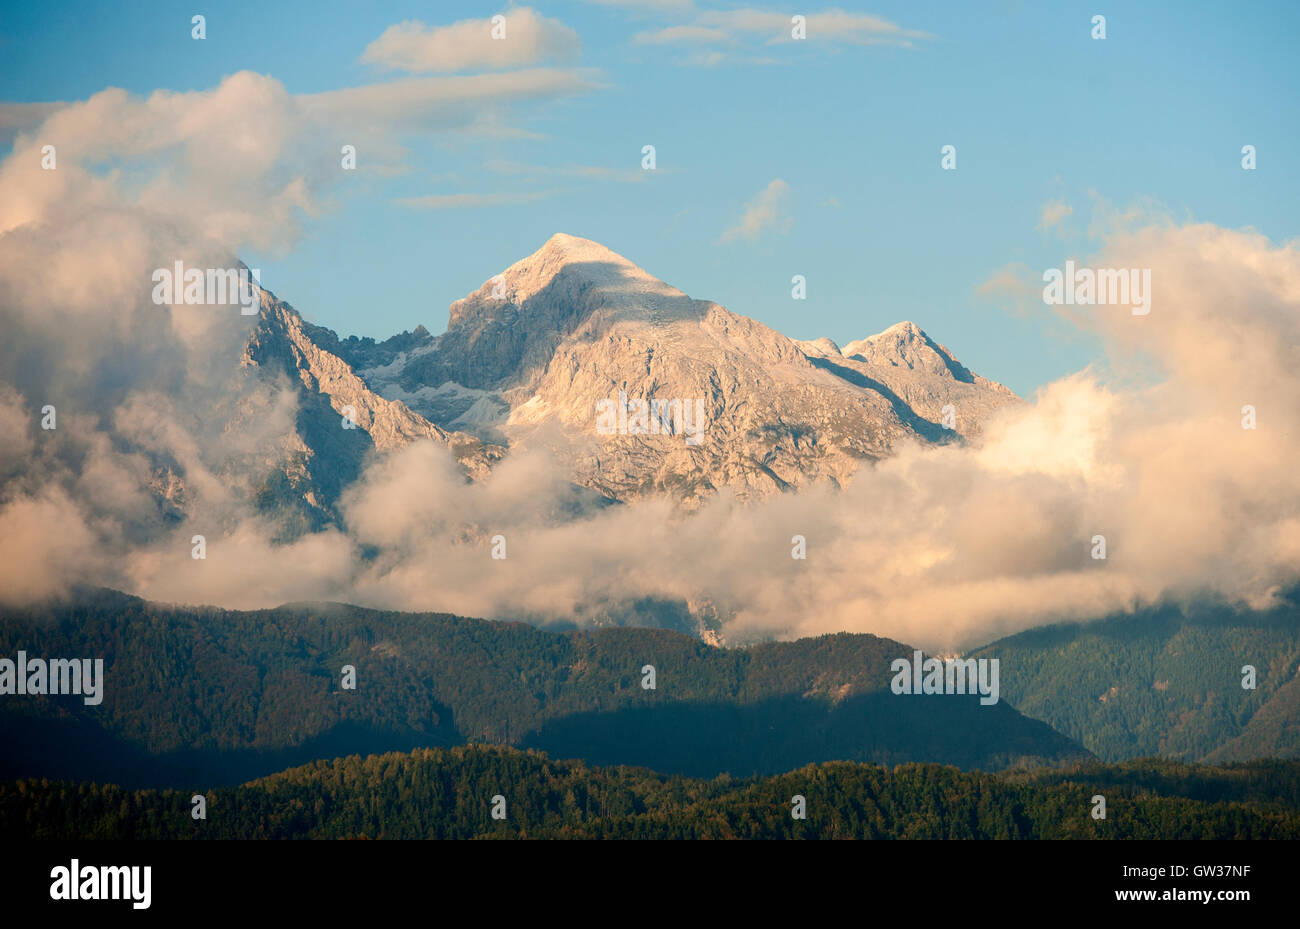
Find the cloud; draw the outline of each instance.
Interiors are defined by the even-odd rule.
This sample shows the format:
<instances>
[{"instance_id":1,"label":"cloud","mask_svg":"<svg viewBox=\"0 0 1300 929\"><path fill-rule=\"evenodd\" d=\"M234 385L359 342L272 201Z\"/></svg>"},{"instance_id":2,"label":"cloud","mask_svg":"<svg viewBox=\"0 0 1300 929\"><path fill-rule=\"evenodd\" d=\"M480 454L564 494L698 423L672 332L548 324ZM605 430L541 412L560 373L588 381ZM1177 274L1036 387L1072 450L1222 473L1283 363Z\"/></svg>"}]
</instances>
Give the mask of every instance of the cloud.
<instances>
[{"instance_id":1,"label":"cloud","mask_svg":"<svg viewBox=\"0 0 1300 929\"><path fill-rule=\"evenodd\" d=\"M482 194L463 193L442 195L432 195L399 199L397 203L409 208L423 210L436 210L454 208L508 205L535 201L548 196L551 192L535 192Z\"/></svg>"},{"instance_id":2,"label":"cloud","mask_svg":"<svg viewBox=\"0 0 1300 929\"><path fill-rule=\"evenodd\" d=\"M694 25L681 25L664 28L656 31L639 33L633 36L632 44L647 45L689 42L731 42L733 37L726 31L721 29Z\"/></svg>"},{"instance_id":3,"label":"cloud","mask_svg":"<svg viewBox=\"0 0 1300 929\"><path fill-rule=\"evenodd\" d=\"M51 115L68 104L62 102L40 102L36 103L0 103L0 143L10 143L19 132L29 131L40 125Z\"/></svg>"},{"instance_id":4,"label":"cloud","mask_svg":"<svg viewBox=\"0 0 1300 929\"><path fill-rule=\"evenodd\" d=\"M657 11L678 12L691 10L694 6L693 0L587 0L587 2L602 6L630 9Z\"/></svg>"},{"instance_id":5,"label":"cloud","mask_svg":"<svg viewBox=\"0 0 1300 929\"><path fill-rule=\"evenodd\" d=\"M0 567L0 601L30 600L77 583L105 584L243 603L285 588L284 570L301 571L303 595L346 582L356 552L341 534L281 545L291 530L282 515L260 515L254 501L284 470L302 466L296 394L281 378L240 365L255 319L223 307L154 304L152 273L159 268L231 268L246 249L290 249L306 223L329 206L333 188L341 182L340 145L355 141L362 165L401 165L404 134L474 131L486 110L500 112L517 100L552 98L593 86L577 73L544 69L474 77L422 78L309 95L294 95L269 76L239 71L208 90L135 96L111 87L83 101L50 106L37 126L26 120L0 170L0 425L5 433L0 459L0 530L7 541ZM189 539L204 534L213 551L240 551L247 562L192 561ZM41 170L40 146L57 145L57 169ZM193 588L184 587L177 564L207 572ZM56 409L57 429L40 428L46 404Z\"/></svg>"},{"instance_id":6,"label":"cloud","mask_svg":"<svg viewBox=\"0 0 1300 929\"><path fill-rule=\"evenodd\" d=\"M1040 313L1043 306L1041 280L1038 272L1033 272L1024 262L1010 262L992 273L988 278L975 287L975 293L982 297L1000 300L1004 309L1022 317L1029 317Z\"/></svg>"},{"instance_id":7,"label":"cloud","mask_svg":"<svg viewBox=\"0 0 1300 929\"><path fill-rule=\"evenodd\" d=\"M580 53L581 43L577 33L557 20L548 18L527 7L518 7L504 13L504 38L494 38L494 31L500 28L489 19L461 21L449 26L429 26L417 20L410 20L390 26L364 49L361 61L411 73L508 69L548 61L574 61Z\"/></svg>"},{"instance_id":8,"label":"cloud","mask_svg":"<svg viewBox=\"0 0 1300 929\"><path fill-rule=\"evenodd\" d=\"M0 598L7 602L28 602L81 581L103 557L97 547L95 533L86 523L85 516L66 492L57 487L50 486L31 496L25 495L6 500L0 507Z\"/></svg>"},{"instance_id":9,"label":"cloud","mask_svg":"<svg viewBox=\"0 0 1300 929\"><path fill-rule=\"evenodd\" d=\"M180 93L157 91L142 100L114 87L54 111L36 131L21 134L0 170L0 232L64 216L70 220L89 209L146 210L200 238L224 243L227 248L283 249L297 234L302 220L326 207L321 197L340 180L339 153L342 143L357 145L360 163L380 170L396 168L407 153L399 140L405 134L500 131L500 114L514 103L575 95L597 87L588 74L563 69L533 69L500 74L406 79L312 94L292 95L275 79L245 71L231 75L211 90ZM56 145L58 170L41 170L40 145ZM131 172L109 170L126 162L133 166Z\"/></svg>"},{"instance_id":10,"label":"cloud","mask_svg":"<svg viewBox=\"0 0 1300 929\"><path fill-rule=\"evenodd\" d=\"M1041 231L1055 229L1059 232L1063 232L1064 221L1073 213L1073 209L1061 198L1050 200L1043 205L1037 229Z\"/></svg>"},{"instance_id":11,"label":"cloud","mask_svg":"<svg viewBox=\"0 0 1300 929\"><path fill-rule=\"evenodd\" d=\"M755 240L766 230L774 229L787 234L793 221L788 212L790 189L787 183L778 178L774 180L748 204L742 216L736 225L725 230L721 237L721 242L728 243L740 238Z\"/></svg>"},{"instance_id":12,"label":"cloud","mask_svg":"<svg viewBox=\"0 0 1300 929\"><path fill-rule=\"evenodd\" d=\"M782 59L768 56L735 54L735 47L764 40L765 46L794 42L792 17L790 13L765 11L748 8L728 10L698 10L692 5L683 5L677 14L688 15L691 20L633 34L631 44L639 46L695 46L722 45L732 49L725 53L714 48L698 48L678 64L687 66L712 68L724 64L772 65L784 63ZM862 46L887 45L905 48L914 48L914 41L934 38L930 33L903 27L877 16L847 12L833 8L819 13L805 14L805 31L802 41Z\"/></svg>"},{"instance_id":13,"label":"cloud","mask_svg":"<svg viewBox=\"0 0 1300 929\"><path fill-rule=\"evenodd\" d=\"M555 167L531 165L499 159L490 159L483 164L486 169L495 173L507 176L537 177L550 176L571 177L634 183L644 183L647 179L650 173L642 170L623 170L597 165L566 165Z\"/></svg>"},{"instance_id":14,"label":"cloud","mask_svg":"<svg viewBox=\"0 0 1300 929\"><path fill-rule=\"evenodd\" d=\"M710 68L720 65L728 59L724 53L716 51L702 51L693 54L680 63L687 66Z\"/></svg>"},{"instance_id":15,"label":"cloud","mask_svg":"<svg viewBox=\"0 0 1300 929\"><path fill-rule=\"evenodd\" d=\"M747 37L766 40L766 44L794 42L791 13L743 9L694 11L692 22L636 34L633 39L634 44L664 44L709 42L734 43ZM906 48L914 48L914 41L935 38L931 33L904 27L880 17L832 8L821 12L806 14L806 38L802 41L856 45L887 45Z\"/></svg>"}]
</instances>

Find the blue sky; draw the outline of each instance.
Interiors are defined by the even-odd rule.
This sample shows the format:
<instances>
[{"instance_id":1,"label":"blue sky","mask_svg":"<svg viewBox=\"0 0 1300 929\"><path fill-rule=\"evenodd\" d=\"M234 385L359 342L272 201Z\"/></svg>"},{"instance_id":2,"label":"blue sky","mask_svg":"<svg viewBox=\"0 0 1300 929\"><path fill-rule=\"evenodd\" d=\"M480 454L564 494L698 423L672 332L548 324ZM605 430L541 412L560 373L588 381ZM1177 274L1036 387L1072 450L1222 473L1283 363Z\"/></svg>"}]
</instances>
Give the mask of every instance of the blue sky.
<instances>
[{"instance_id":1,"label":"blue sky","mask_svg":"<svg viewBox=\"0 0 1300 929\"><path fill-rule=\"evenodd\" d=\"M709 11L738 11L740 4L609 5L571 0L529 6L578 34L581 52L554 66L579 70L593 87L579 94L505 103L483 115L513 134L424 132L407 135L402 174L354 173L332 188L325 211L304 221L302 238L289 251L246 255L269 287L315 321L343 333L382 337L419 325L442 332L449 304L559 231L596 239L697 298L711 299L800 339L826 335L842 343L912 318L975 370L1024 393L1093 359L1097 349L1042 308L1027 316L1011 313L976 288L1010 262L1021 262L1036 273L1095 250L1086 230L1099 200L1121 209L1151 197L1177 218L1256 228L1279 243L1297 232L1300 4L843 2L836 6L924 34L905 46L825 40L767 43L765 34L740 31L706 41L644 44L634 37L677 26L705 29ZM202 3L187 11L166 3L4 4L0 12L0 99L9 102L79 100L112 85L134 93L207 90L244 68L271 76L295 95L398 80L405 75L361 60L365 48L393 24L415 18L434 28L511 10L487 3ZM723 241L753 200L777 178L789 186L778 220L755 237ZM469 193L504 203L418 210L402 200ZM1061 227L1039 228L1044 205L1058 199L1073 209ZM659 170L648 176L639 169L643 144L656 145ZM207 40L190 39L191 12L207 16ZM940 146L957 146L958 170L940 170ZM807 276L808 300L790 299L791 275ZM836 4L785 9L755 3L745 8L817 14ZM1259 169L1242 171L1240 149L1255 144ZM1091 17L1107 16L1107 39L1091 39Z\"/></svg>"}]
</instances>

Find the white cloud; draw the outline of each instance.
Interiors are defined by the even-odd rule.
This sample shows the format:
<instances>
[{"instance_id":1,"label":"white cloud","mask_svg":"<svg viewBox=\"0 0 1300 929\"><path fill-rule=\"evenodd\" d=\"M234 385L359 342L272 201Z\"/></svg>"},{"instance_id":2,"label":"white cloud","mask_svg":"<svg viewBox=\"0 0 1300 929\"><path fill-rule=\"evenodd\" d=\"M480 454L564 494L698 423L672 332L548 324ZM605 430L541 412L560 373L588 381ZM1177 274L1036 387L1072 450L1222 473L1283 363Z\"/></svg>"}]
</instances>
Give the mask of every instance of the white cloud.
<instances>
[{"instance_id":1,"label":"white cloud","mask_svg":"<svg viewBox=\"0 0 1300 929\"><path fill-rule=\"evenodd\" d=\"M560 176L634 183L644 183L647 179L650 173L642 170L623 170L597 165L566 165L555 167L531 165L499 159L490 159L482 165L488 170L506 176L535 177Z\"/></svg>"},{"instance_id":2,"label":"white cloud","mask_svg":"<svg viewBox=\"0 0 1300 929\"><path fill-rule=\"evenodd\" d=\"M680 63L685 66L708 68L717 67L726 61L727 57L724 53L714 50L695 52Z\"/></svg>"},{"instance_id":3,"label":"white cloud","mask_svg":"<svg viewBox=\"0 0 1300 929\"><path fill-rule=\"evenodd\" d=\"M527 7L517 7L504 13L505 38L493 38L494 25L490 19L461 21L447 26L429 26L417 20L410 20L390 26L364 50L361 60L390 69L414 73L477 70L497 70L535 64L544 61L571 61L578 57L582 45L575 31L557 20L548 18Z\"/></svg>"},{"instance_id":4,"label":"white cloud","mask_svg":"<svg viewBox=\"0 0 1300 929\"><path fill-rule=\"evenodd\" d=\"M695 25L680 25L665 28L651 32L642 32L633 36L631 43L641 45L666 44L688 42L728 42L733 39L729 33L721 29Z\"/></svg>"},{"instance_id":5,"label":"white cloud","mask_svg":"<svg viewBox=\"0 0 1300 929\"><path fill-rule=\"evenodd\" d=\"M0 600L36 598L80 582L243 603L286 591L287 570L303 581L301 595L323 595L345 581L354 556L349 538L317 533L290 547L273 542L283 527L248 510L254 494L281 455L293 455L296 396L274 378L251 378L239 362L255 319L209 307L155 305L151 298L153 270L181 261L189 268L229 268L245 250L291 248L303 223L324 209L341 179L340 145L355 142L363 166L400 165L405 133L478 131L486 113L505 113L516 100L553 98L594 86L577 72L544 69L478 77L422 78L310 95L292 95L274 78L240 71L209 90L136 96L110 88L86 100L49 107L39 125L20 113L13 151L0 163L0 394L5 437L0 462L0 591ZM191 560L190 535L203 534L227 559ZM41 170L40 145L57 145L58 170ZM57 430L40 430L41 406L57 406ZM183 475L183 496L165 497Z\"/></svg>"},{"instance_id":6,"label":"white cloud","mask_svg":"<svg viewBox=\"0 0 1300 929\"><path fill-rule=\"evenodd\" d=\"M42 102L38 103L0 103L0 142L8 143L20 132L29 131L39 125L55 112L68 104L62 102Z\"/></svg>"},{"instance_id":7,"label":"white cloud","mask_svg":"<svg viewBox=\"0 0 1300 929\"><path fill-rule=\"evenodd\" d=\"M1073 209L1062 198L1056 198L1045 203L1042 208L1038 225L1040 232L1055 229L1059 232L1063 232L1064 221L1073 213Z\"/></svg>"},{"instance_id":8,"label":"white cloud","mask_svg":"<svg viewBox=\"0 0 1300 929\"><path fill-rule=\"evenodd\" d=\"M437 210L453 208L492 206L516 204L535 201L549 195L550 192L535 192L482 194L464 193L425 196L399 199L398 203L409 208L424 210Z\"/></svg>"},{"instance_id":9,"label":"white cloud","mask_svg":"<svg viewBox=\"0 0 1300 929\"><path fill-rule=\"evenodd\" d=\"M640 33L633 37L634 44L659 44L713 42L735 42L747 37L763 40L768 44L794 42L792 13L743 9L695 11L691 23L674 25L656 31ZM821 12L806 13L806 42L826 42L856 45L889 45L911 49L915 41L933 38L931 33L904 27L880 17L832 8Z\"/></svg>"},{"instance_id":10,"label":"white cloud","mask_svg":"<svg viewBox=\"0 0 1300 929\"><path fill-rule=\"evenodd\" d=\"M720 240L725 244L740 238L754 240L767 230L774 229L787 234L793 221L789 213L790 188L786 182L778 178L774 180L749 203L737 224L724 231Z\"/></svg>"},{"instance_id":11,"label":"white cloud","mask_svg":"<svg viewBox=\"0 0 1300 929\"><path fill-rule=\"evenodd\" d=\"M63 214L78 215L90 209L141 208L197 236L223 243L233 252L251 246L261 249L286 248L304 218L323 208L321 197L340 180L339 149L344 142L358 146L360 163L379 170L396 168L407 153L399 141L404 134L441 132L508 133L501 116L516 102L571 96L597 87L588 73L564 69L530 69L499 74L412 78L312 94L292 95L275 79L250 72L235 73L210 90L179 93L160 91L138 99L119 89L107 89L84 101L58 108L37 129L18 135L12 154L0 167L0 233ZM40 145L57 145L58 170L40 170ZM130 162L132 171L106 173L105 166Z\"/></svg>"}]
</instances>

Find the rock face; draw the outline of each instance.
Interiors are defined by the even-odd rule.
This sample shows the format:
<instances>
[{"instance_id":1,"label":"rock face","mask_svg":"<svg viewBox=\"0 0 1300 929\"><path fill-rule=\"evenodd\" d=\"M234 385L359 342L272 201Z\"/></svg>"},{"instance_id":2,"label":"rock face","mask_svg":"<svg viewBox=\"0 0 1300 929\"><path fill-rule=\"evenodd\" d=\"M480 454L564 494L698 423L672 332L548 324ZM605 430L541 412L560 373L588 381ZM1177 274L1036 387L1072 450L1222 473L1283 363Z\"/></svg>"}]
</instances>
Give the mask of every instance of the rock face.
<instances>
[{"instance_id":1,"label":"rock face","mask_svg":"<svg viewBox=\"0 0 1300 929\"><path fill-rule=\"evenodd\" d=\"M838 350L828 338L807 344L809 356L822 359L813 363L845 369L842 376L893 398L913 414L915 428L928 438L934 439L933 424L944 424L944 407L951 406L951 429L964 437L979 435L983 421L998 409L1018 399L1007 387L972 372L960 363L949 349L933 340L913 322L902 321L875 335L851 342Z\"/></svg>"},{"instance_id":2,"label":"rock face","mask_svg":"<svg viewBox=\"0 0 1300 929\"><path fill-rule=\"evenodd\" d=\"M368 348L356 375L381 396L401 402L430 422L510 446L544 441L569 463L576 482L617 501L666 492L689 506L725 487L744 500L826 480L840 485L862 464L886 456L899 441L948 442L976 434L987 415L1017 398L1005 387L971 373L915 325L905 322L839 350L829 338L801 343L712 302L695 300L596 242L558 233L539 249L451 306L448 330L439 338L413 332ZM639 406L653 402L702 406L704 426L697 436L666 433ZM624 405L630 410L610 431L598 411ZM952 429L944 428L944 407L952 405Z\"/></svg>"},{"instance_id":3,"label":"rock face","mask_svg":"<svg viewBox=\"0 0 1300 929\"><path fill-rule=\"evenodd\" d=\"M260 492L258 502L266 510L297 510L305 521L304 529L313 530L338 521L335 506L343 489L360 474L364 457L372 448L382 453L425 438L451 447L470 480L488 476L492 464L503 456L506 451L462 432L448 432L408 408L404 403L384 398L369 388L342 356L321 346L339 347L333 333L306 323L292 307L263 290L261 316L240 360L245 367L261 369L268 377L284 376L297 387L298 399L295 433L284 438L280 471ZM345 418L356 426L345 429Z\"/></svg>"},{"instance_id":4,"label":"rock face","mask_svg":"<svg viewBox=\"0 0 1300 929\"><path fill-rule=\"evenodd\" d=\"M336 505L343 490L360 475L365 456L427 439L450 447L470 480L483 479L511 449L545 444L569 467L573 483L611 502L665 493L688 508L724 489L747 501L823 480L841 486L861 465L888 455L899 442L947 443L973 437L989 414L1018 399L1003 386L974 374L909 321L840 348L828 338L799 342L712 302L693 299L596 242L557 233L538 250L451 305L447 332L434 338L422 327L383 341L347 338L306 322L290 305L263 290L261 313L241 359L246 370L290 384L298 397L295 425L274 450L270 480L254 491L263 510L298 513L298 529L310 531L339 521Z\"/></svg>"}]
</instances>

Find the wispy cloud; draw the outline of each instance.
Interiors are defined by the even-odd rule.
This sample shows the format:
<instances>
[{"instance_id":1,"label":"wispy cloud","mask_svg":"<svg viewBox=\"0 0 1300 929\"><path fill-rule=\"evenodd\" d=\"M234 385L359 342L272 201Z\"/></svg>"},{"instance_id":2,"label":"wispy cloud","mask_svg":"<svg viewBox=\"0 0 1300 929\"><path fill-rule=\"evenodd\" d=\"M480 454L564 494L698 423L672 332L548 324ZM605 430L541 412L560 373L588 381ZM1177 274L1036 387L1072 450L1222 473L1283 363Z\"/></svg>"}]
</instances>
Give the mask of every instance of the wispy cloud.
<instances>
[{"instance_id":1,"label":"wispy cloud","mask_svg":"<svg viewBox=\"0 0 1300 929\"><path fill-rule=\"evenodd\" d=\"M436 210L471 207L501 206L535 201L550 195L554 191L533 191L535 192L482 194L464 193L425 196L397 199L398 203L409 208L421 210Z\"/></svg>"},{"instance_id":2,"label":"wispy cloud","mask_svg":"<svg viewBox=\"0 0 1300 929\"><path fill-rule=\"evenodd\" d=\"M645 45L698 42L702 43L717 42L723 43L733 41L733 37L726 30L697 25L679 25L652 31L642 32L633 36L633 44Z\"/></svg>"},{"instance_id":3,"label":"wispy cloud","mask_svg":"<svg viewBox=\"0 0 1300 929\"><path fill-rule=\"evenodd\" d=\"M649 172L641 170L622 170L606 166L588 165L539 166L499 159L493 159L484 163L484 167L491 172L505 176L520 177L567 177L614 181L630 183L643 183L649 176Z\"/></svg>"},{"instance_id":4,"label":"wispy cloud","mask_svg":"<svg viewBox=\"0 0 1300 929\"><path fill-rule=\"evenodd\" d=\"M824 41L863 45L884 44L912 48L912 40L934 38L931 34L919 30L907 29L880 17L832 8L825 11L806 15L807 41ZM767 37L768 44L793 41L791 15L783 12L771 12L752 9L702 11L698 18L698 24L719 29L731 34L752 34L758 37Z\"/></svg>"},{"instance_id":5,"label":"wispy cloud","mask_svg":"<svg viewBox=\"0 0 1300 929\"><path fill-rule=\"evenodd\" d=\"M1063 198L1056 198L1045 203L1042 208L1037 228L1044 232L1055 229L1061 234L1064 230L1064 222L1073 212L1072 207L1067 204Z\"/></svg>"},{"instance_id":6,"label":"wispy cloud","mask_svg":"<svg viewBox=\"0 0 1300 929\"><path fill-rule=\"evenodd\" d=\"M784 234L788 232L792 224L792 218L789 214L790 187L786 182L779 178L773 180L769 185L747 204L744 212L737 224L725 230L721 237L721 242L728 243L740 238L753 241L767 230L774 229Z\"/></svg>"},{"instance_id":7,"label":"wispy cloud","mask_svg":"<svg viewBox=\"0 0 1300 929\"><path fill-rule=\"evenodd\" d=\"M691 10L694 6L693 0L587 0L587 2L602 6L636 10L678 12Z\"/></svg>"},{"instance_id":8,"label":"wispy cloud","mask_svg":"<svg viewBox=\"0 0 1300 929\"><path fill-rule=\"evenodd\" d=\"M633 44L646 45L663 44L736 43L748 38L762 40L768 45L794 41L792 14L752 9L716 10L692 10L692 22L639 33L633 37ZM888 45L907 48L913 47L914 41L935 38L931 33L904 27L881 17L832 8L821 12L805 14L807 42L859 45Z\"/></svg>"},{"instance_id":9,"label":"wispy cloud","mask_svg":"<svg viewBox=\"0 0 1300 929\"><path fill-rule=\"evenodd\" d=\"M558 20L545 17L527 7L518 7L504 13L504 38L494 38L495 27L490 19L466 20L445 26L430 26L418 20L409 20L390 26L364 49L361 60L389 69L412 73L507 69L549 61L565 62L575 60L581 52L579 34Z\"/></svg>"}]
</instances>

